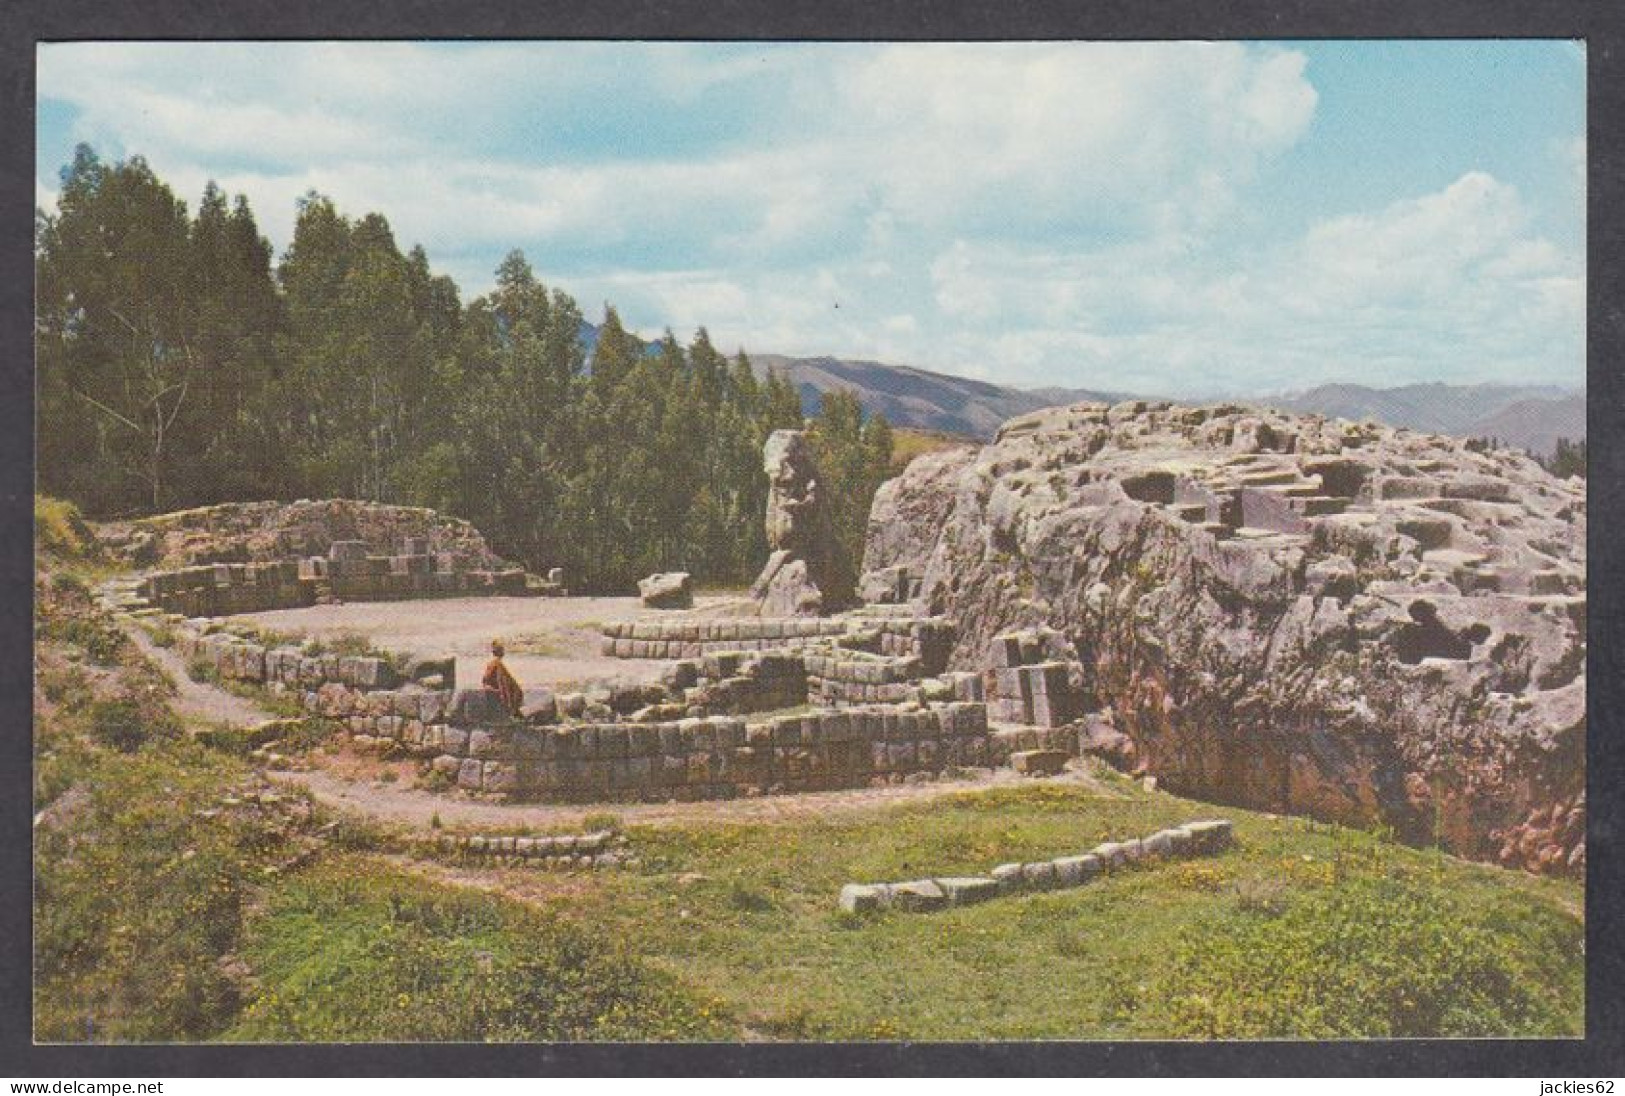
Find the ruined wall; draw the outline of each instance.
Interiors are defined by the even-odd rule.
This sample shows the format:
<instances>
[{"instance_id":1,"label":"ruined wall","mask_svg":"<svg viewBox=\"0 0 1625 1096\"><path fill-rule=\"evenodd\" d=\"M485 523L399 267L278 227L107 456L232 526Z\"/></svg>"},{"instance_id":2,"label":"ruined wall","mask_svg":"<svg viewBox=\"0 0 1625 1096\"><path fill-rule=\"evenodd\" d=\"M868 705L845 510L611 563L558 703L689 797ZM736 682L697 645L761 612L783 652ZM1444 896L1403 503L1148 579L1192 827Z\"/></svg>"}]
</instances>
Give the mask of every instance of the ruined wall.
<instances>
[{"instance_id":1,"label":"ruined wall","mask_svg":"<svg viewBox=\"0 0 1625 1096\"><path fill-rule=\"evenodd\" d=\"M425 759L451 783L464 790L529 798L576 801L693 799L868 786L961 766L988 765L993 754L984 704L943 701L915 710L857 708L781 716L754 723L729 715L663 720L553 722L564 717L563 709L546 705L529 721L509 719L485 689L454 690L455 659L392 660L387 658L308 653L296 647L271 647L228 631L203 631L195 622L180 621L175 630L175 647L186 659L205 661L219 676L297 695L308 714L335 722L359 749L399 750ZM790 652L708 657L719 682L737 680L740 659L779 667L763 680L777 678L800 658Z\"/></svg>"},{"instance_id":2,"label":"ruined wall","mask_svg":"<svg viewBox=\"0 0 1625 1096\"><path fill-rule=\"evenodd\" d=\"M357 550L340 557L199 566L151 573L142 581L138 593L150 607L191 617L218 616L312 606L325 597L347 600L387 600L466 596L523 596L529 591L523 570L463 570L467 558L457 553L406 552L390 556L368 555L360 542L342 542L330 551L339 552L348 544Z\"/></svg>"},{"instance_id":3,"label":"ruined wall","mask_svg":"<svg viewBox=\"0 0 1625 1096\"><path fill-rule=\"evenodd\" d=\"M465 561L460 570L499 570L505 567L472 524L423 508L387 505L348 499L284 502L268 501L222 504L129 521L102 523L97 536L114 555L138 566L175 570L201 564L263 562L327 555L335 542L360 541L374 554L389 554L408 540L422 541L428 554L455 553Z\"/></svg>"},{"instance_id":4,"label":"ruined wall","mask_svg":"<svg viewBox=\"0 0 1625 1096\"><path fill-rule=\"evenodd\" d=\"M476 727L426 726L422 746L401 742L416 752L433 756L432 766L466 790L569 801L683 800L861 787L899 781L910 775L988 763L988 732L983 705L957 702L917 711L866 709L784 716L754 724L729 715L658 723L565 724L546 728L507 723ZM396 727L392 721L379 726L384 738Z\"/></svg>"}]
</instances>

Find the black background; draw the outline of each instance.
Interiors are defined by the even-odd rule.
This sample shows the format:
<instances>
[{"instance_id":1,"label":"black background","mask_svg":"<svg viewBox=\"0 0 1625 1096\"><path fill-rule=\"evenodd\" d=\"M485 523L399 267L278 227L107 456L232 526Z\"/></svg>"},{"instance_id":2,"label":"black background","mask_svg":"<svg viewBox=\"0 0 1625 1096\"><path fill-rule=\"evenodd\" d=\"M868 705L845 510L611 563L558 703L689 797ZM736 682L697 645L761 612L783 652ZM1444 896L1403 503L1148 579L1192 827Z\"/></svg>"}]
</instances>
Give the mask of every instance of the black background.
<instances>
[{"instance_id":1,"label":"black background","mask_svg":"<svg viewBox=\"0 0 1625 1096\"><path fill-rule=\"evenodd\" d=\"M823 2L750 4L734 0L578 0L572 4L510 0L323 2L319 0L216 0L212 2L0 0L0 1076L37 1079L162 1076L865 1075L1461 1075L1572 1078L1625 1075L1625 975L1621 841L1622 727L1622 539L1611 526L1622 515L1625 298L1620 266L1625 185L1621 3L1569 1L1374 0L1007 2ZM1398 38L1550 37L1587 39L1589 96L1588 388L1589 508L1587 1039L1582 1041L1430 1041L1331 1043L1105 1043L467 1046L461 1045L36 1047L31 1044L31 835L30 728L33 442L31 317L36 42L79 39L470 38L600 38L898 40Z\"/></svg>"}]
</instances>

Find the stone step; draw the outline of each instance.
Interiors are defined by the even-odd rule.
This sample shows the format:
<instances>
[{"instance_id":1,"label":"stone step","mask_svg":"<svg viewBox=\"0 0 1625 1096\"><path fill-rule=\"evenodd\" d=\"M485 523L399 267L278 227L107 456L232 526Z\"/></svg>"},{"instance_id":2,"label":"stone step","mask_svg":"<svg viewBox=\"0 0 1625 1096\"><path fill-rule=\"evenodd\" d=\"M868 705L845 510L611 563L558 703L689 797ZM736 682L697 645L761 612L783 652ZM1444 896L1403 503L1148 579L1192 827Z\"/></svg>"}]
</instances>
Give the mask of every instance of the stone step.
<instances>
[{"instance_id":1,"label":"stone step","mask_svg":"<svg viewBox=\"0 0 1625 1096\"><path fill-rule=\"evenodd\" d=\"M1345 497L1321 495L1306 495L1294 499L1293 508L1306 516L1318 516L1342 513L1348 506L1351 500Z\"/></svg>"},{"instance_id":2,"label":"stone step","mask_svg":"<svg viewBox=\"0 0 1625 1096\"><path fill-rule=\"evenodd\" d=\"M1293 485L1302 482L1298 472L1292 469L1246 473L1237 478L1241 486L1261 488L1265 487Z\"/></svg>"}]
</instances>

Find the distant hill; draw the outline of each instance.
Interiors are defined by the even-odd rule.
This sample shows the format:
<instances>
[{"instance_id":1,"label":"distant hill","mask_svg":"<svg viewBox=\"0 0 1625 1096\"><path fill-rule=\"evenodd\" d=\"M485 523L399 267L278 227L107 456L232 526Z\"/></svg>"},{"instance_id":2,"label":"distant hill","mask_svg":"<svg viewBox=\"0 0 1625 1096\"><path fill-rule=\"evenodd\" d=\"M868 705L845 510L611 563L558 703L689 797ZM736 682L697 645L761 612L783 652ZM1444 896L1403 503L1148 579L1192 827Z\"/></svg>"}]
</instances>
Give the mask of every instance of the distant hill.
<instances>
[{"instance_id":1,"label":"distant hill","mask_svg":"<svg viewBox=\"0 0 1625 1096\"><path fill-rule=\"evenodd\" d=\"M852 361L829 357L795 358L774 354L752 354L752 363L761 374L775 368L790 378L802 394L803 406L809 413L816 411L821 392L838 388L853 390L868 411L883 413L893 425L990 440L1000 424L1011 417L1044 407L1090 400L1114 402L1125 398L1124 394L1093 390L1053 388L1031 391L904 366L891 366L869 361Z\"/></svg>"},{"instance_id":2,"label":"distant hill","mask_svg":"<svg viewBox=\"0 0 1625 1096\"><path fill-rule=\"evenodd\" d=\"M1467 437L1493 437L1507 445L1545 455L1552 453L1559 437L1577 440L1585 437L1585 393L1555 386L1459 385L1432 383L1379 389L1355 384L1328 384L1301 392L1261 398L1253 402L1286 410L1310 412L1354 420L1370 418L1395 426Z\"/></svg>"},{"instance_id":3,"label":"distant hill","mask_svg":"<svg viewBox=\"0 0 1625 1096\"><path fill-rule=\"evenodd\" d=\"M1586 398L1582 393L1556 399L1534 398L1516 401L1495 414L1479 421L1470 432L1470 436L1494 438L1503 443L1544 456L1555 452L1558 439L1577 441L1586 438Z\"/></svg>"},{"instance_id":4,"label":"distant hill","mask_svg":"<svg viewBox=\"0 0 1625 1096\"><path fill-rule=\"evenodd\" d=\"M1231 397L1239 402L1355 420L1369 418L1395 426L1467 437L1493 437L1504 444L1543 455L1553 453L1558 437L1578 441L1585 437L1585 392L1549 385L1457 385L1431 383L1382 388L1335 382L1299 392L1257 397ZM816 413L822 392L838 388L853 390L868 411L884 413L893 426L987 441L1006 419L1044 407L1094 400L1113 402L1147 396L1116 391L1062 388L1022 389L910 367L831 357L796 357L760 352L749 356L759 375L778 368L798 386L806 412ZM589 354L596 342L597 328L584 322L581 339Z\"/></svg>"}]
</instances>

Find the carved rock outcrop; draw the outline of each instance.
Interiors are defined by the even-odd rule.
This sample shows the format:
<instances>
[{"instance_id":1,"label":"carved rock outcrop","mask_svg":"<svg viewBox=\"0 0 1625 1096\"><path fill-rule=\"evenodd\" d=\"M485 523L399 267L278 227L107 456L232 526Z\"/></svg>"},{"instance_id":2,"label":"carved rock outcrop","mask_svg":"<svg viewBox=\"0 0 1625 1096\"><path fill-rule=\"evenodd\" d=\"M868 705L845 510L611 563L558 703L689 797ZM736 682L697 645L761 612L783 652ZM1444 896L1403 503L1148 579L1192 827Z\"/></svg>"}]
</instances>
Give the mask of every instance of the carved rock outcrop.
<instances>
[{"instance_id":1,"label":"carved rock outcrop","mask_svg":"<svg viewBox=\"0 0 1625 1096\"><path fill-rule=\"evenodd\" d=\"M1086 671L1085 699L1133 743L1131 753L1164 787L1207 799L1364 825L1381 821L1414 843L1437 841L1462 854L1543 870L1575 870L1584 866L1585 560L1586 500L1582 482L1557 480L1523 455L1411 431L1227 406L1190 407L1139 402L1051 409L1012 420L979 453L916 462L877 496L865 569L904 568L920 574L919 598L959 624L954 668L980 669L995 634L1045 624L1063 632Z\"/></svg>"},{"instance_id":2,"label":"carved rock outcrop","mask_svg":"<svg viewBox=\"0 0 1625 1096\"><path fill-rule=\"evenodd\" d=\"M761 603L763 614L779 616L824 614L844 607L853 599L852 565L835 537L826 500L822 496L812 447L804 431L780 430L771 433L764 446L764 466L770 485L765 524L770 556L750 593Z\"/></svg>"}]
</instances>

